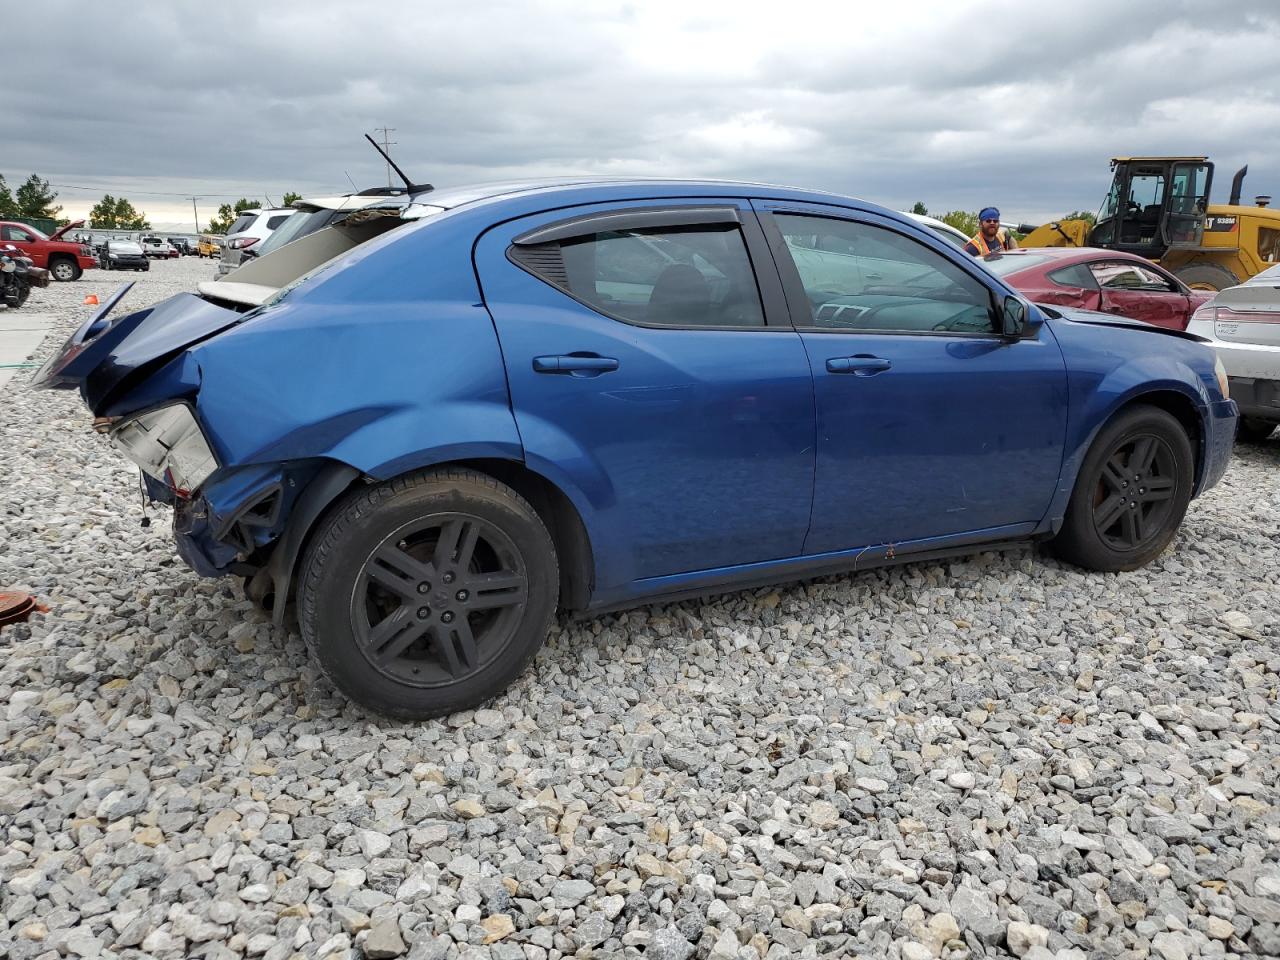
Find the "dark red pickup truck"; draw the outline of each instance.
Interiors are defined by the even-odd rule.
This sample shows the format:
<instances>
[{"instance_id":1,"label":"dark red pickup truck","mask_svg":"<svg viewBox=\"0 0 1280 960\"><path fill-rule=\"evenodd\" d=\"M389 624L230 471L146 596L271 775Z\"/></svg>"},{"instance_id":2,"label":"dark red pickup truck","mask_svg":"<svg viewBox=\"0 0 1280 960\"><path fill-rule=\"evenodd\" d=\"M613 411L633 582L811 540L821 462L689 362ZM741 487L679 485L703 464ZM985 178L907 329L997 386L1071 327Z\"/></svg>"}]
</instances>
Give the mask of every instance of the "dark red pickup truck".
<instances>
[{"instance_id":1,"label":"dark red pickup truck","mask_svg":"<svg viewBox=\"0 0 1280 960\"><path fill-rule=\"evenodd\" d=\"M84 220L72 222L56 231L52 236L47 237L40 231L26 224L10 221L0 221L0 245L12 243L34 262L35 267L47 268L55 280L64 281L77 280L85 269L98 267L98 262L90 247L84 244L60 239L68 230L83 226Z\"/></svg>"}]
</instances>

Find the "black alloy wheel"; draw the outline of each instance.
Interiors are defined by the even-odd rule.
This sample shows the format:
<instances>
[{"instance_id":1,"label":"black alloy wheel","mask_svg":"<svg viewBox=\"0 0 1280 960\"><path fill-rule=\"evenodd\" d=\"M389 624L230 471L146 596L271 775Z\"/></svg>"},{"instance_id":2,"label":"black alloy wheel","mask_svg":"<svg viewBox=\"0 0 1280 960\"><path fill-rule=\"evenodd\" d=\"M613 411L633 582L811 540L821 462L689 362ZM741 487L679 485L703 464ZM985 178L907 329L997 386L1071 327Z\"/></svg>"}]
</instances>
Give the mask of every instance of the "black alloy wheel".
<instances>
[{"instance_id":1,"label":"black alloy wheel","mask_svg":"<svg viewBox=\"0 0 1280 960\"><path fill-rule=\"evenodd\" d=\"M1089 569L1112 572L1134 570L1156 558L1173 539L1186 512L1194 481L1195 457L1187 431L1175 417L1161 408L1136 404L1120 412L1100 430L1081 465L1061 528L1050 547L1060 558Z\"/></svg>"},{"instance_id":2,"label":"black alloy wheel","mask_svg":"<svg viewBox=\"0 0 1280 960\"><path fill-rule=\"evenodd\" d=\"M558 565L553 540L535 509L515 491L485 474L462 469L440 469L355 488L319 522L298 571L297 610L302 634L319 668L349 698L371 710L405 720L425 719L477 706L501 692L524 670L545 640L559 593Z\"/></svg>"},{"instance_id":3,"label":"black alloy wheel","mask_svg":"<svg viewBox=\"0 0 1280 960\"><path fill-rule=\"evenodd\" d=\"M1166 526L1177 484L1173 450L1163 438L1150 434L1139 434L1118 447L1103 464L1094 494L1093 518L1096 532L1103 542L1117 550L1135 552L1157 538Z\"/></svg>"},{"instance_id":4,"label":"black alloy wheel","mask_svg":"<svg viewBox=\"0 0 1280 960\"><path fill-rule=\"evenodd\" d=\"M439 514L408 524L389 536L367 558L351 596L351 629L360 650L375 670L389 678L414 687L437 687L463 681L505 652L523 617L528 599L528 580L523 558L507 534L478 517L461 514Z\"/></svg>"}]
</instances>

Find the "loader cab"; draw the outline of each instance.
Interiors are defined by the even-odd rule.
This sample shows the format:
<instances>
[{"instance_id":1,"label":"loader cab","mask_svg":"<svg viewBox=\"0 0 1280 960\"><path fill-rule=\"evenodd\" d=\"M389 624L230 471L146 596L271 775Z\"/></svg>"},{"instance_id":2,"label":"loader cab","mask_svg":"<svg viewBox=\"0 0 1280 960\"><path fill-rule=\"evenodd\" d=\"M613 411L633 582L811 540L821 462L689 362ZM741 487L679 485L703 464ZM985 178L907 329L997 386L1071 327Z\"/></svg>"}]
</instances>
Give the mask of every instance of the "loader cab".
<instances>
[{"instance_id":1,"label":"loader cab","mask_svg":"<svg viewBox=\"0 0 1280 960\"><path fill-rule=\"evenodd\" d=\"M1201 246L1214 165L1202 157L1177 158L1118 158L1112 160L1113 182L1088 239L1088 245L1124 251L1157 260L1171 249L1193 249Z\"/></svg>"}]
</instances>

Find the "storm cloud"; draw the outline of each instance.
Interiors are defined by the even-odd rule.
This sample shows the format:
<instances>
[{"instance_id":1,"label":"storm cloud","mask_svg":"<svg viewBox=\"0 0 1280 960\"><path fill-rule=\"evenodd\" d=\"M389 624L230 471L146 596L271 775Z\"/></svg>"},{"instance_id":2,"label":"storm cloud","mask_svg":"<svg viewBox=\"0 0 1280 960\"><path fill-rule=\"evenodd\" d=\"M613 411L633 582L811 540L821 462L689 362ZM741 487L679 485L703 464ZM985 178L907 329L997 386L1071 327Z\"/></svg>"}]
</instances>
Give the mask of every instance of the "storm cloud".
<instances>
[{"instance_id":1,"label":"storm cloud","mask_svg":"<svg viewBox=\"0 0 1280 960\"><path fill-rule=\"evenodd\" d=\"M741 2L354 4L311 2L89 5L54 0L6 10L7 58L10 94L0 99L1 169L12 185L33 170L57 184L66 213L82 215L105 191L129 197L158 224L190 225L191 204L179 195L199 194L202 223L226 197L335 193L385 182L385 167L361 134L392 126L393 154L413 178L440 184L569 173L715 177L789 183L848 193L900 208L922 199L935 212L998 203L1007 217L1036 222L1100 203L1108 181L1107 158L1127 154L1209 154L1218 164L1214 197L1224 201L1231 172L1248 162L1247 194L1280 192L1280 16L1270 4L1084 1L1049 6L1020 2L749 4Z\"/></svg>"}]
</instances>

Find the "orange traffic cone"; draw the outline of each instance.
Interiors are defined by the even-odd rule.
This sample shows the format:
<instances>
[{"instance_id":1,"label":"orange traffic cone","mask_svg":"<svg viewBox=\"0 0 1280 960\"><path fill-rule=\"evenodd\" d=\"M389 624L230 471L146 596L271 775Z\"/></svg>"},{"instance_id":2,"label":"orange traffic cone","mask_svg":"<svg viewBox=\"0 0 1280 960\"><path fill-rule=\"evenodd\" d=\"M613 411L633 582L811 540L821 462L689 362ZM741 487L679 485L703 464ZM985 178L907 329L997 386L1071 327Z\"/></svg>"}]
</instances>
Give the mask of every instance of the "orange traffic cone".
<instances>
[{"instance_id":1,"label":"orange traffic cone","mask_svg":"<svg viewBox=\"0 0 1280 960\"><path fill-rule=\"evenodd\" d=\"M99 300L96 294L90 294L85 297L83 304L85 305L99 305Z\"/></svg>"}]
</instances>

